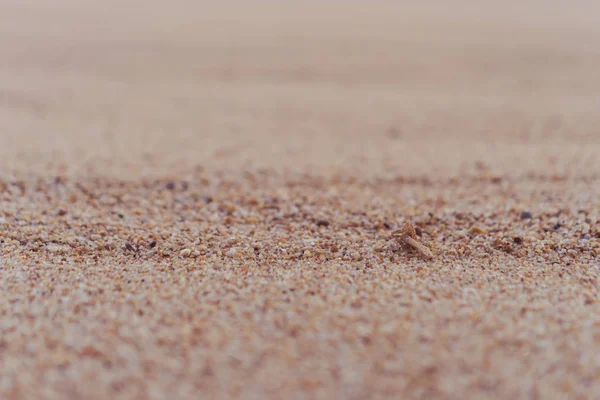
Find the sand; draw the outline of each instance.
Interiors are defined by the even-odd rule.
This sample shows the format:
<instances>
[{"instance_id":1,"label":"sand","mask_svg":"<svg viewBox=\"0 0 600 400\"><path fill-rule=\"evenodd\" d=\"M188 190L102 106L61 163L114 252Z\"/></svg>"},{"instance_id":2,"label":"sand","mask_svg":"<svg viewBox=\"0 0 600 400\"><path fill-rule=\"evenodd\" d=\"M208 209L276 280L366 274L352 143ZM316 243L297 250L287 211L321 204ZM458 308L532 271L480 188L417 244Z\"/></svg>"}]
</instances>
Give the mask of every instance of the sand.
<instances>
[{"instance_id":1,"label":"sand","mask_svg":"<svg viewBox=\"0 0 600 400\"><path fill-rule=\"evenodd\" d=\"M172 2L32 0L0 4L0 398L5 399L187 399L207 398L586 399L600 398L600 306L597 287L600 265L600 8L593 2L477 2L462 0L418 6L400 2L327 1ZM397 232L407 221L416 228L416 240L434 255L430 260L400 241Z\"/></svg>"}]
</instances>

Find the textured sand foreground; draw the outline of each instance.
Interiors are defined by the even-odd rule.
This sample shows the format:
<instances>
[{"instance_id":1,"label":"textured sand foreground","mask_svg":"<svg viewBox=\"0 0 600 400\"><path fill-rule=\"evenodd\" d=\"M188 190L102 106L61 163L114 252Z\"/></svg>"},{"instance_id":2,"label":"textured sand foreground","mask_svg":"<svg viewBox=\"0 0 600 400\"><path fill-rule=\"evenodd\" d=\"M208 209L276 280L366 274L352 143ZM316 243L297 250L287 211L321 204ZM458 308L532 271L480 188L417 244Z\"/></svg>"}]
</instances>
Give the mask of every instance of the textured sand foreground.
<instances>
[{"instance_id":1,"label":"textured sand foreground","mask_svg":"<svg viewBox=\"0 0 600 400\"><path fill-rule=\"evenodd\" d=\"M452 2L436 8L383 2L230 2L221 6L198 3L90 2L36 0L0 5L0 399L46 398L95 399L297 398L600 399L600 156L600 8L590 1L562 2ZM430 262L396 243L394 233L406 220L415 224L419 241L435 254Z\"/></svg>"}]
</instances>

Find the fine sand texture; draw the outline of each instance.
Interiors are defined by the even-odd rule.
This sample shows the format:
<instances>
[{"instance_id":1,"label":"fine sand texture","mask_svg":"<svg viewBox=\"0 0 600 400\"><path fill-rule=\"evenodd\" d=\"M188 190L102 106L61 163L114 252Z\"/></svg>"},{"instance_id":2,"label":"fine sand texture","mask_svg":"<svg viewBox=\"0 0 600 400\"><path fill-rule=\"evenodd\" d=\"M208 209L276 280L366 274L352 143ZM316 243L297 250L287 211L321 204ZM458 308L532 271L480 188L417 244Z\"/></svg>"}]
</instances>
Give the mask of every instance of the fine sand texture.
<instances>
[{"instance_id":1,"label":"fine sand texture","mask_svg":"<svg viewBox=\"0 0 600 400\"><path fill-rule=\"evenodd\" d=\"M597 1L376 1L307 0L155 1L26 0L0 2L0 399L600 399L600 6Z\"/></svg>"}]
</instances>

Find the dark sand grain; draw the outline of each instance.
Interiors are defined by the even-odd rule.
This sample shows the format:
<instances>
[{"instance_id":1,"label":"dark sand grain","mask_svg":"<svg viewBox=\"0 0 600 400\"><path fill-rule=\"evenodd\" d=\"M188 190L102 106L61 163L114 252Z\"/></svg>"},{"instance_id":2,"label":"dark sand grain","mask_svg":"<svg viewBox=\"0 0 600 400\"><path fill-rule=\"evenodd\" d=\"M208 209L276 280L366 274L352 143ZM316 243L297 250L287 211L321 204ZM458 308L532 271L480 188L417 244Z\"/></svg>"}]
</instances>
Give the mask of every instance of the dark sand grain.
<instances>
[{"instance_id":1,"label":"dark sand grain","mask_svg":"<svg viewBox=\"0 0 600 400\"><path fill-rule=\"evenodd\" d=\"M107 2L102 5L64 0L48 3L37 0L0 5L0 399L394 398L489 399L600 399L600 305L598 295L600 260L600 20L600 8L593 2L483 2L453 1L432 8L388 2L237 2L219 6L188 2ZM432 261L399 244L393 234L406 220L414 224L418 242L432 250Z\"/></svg>"}]
</instances>

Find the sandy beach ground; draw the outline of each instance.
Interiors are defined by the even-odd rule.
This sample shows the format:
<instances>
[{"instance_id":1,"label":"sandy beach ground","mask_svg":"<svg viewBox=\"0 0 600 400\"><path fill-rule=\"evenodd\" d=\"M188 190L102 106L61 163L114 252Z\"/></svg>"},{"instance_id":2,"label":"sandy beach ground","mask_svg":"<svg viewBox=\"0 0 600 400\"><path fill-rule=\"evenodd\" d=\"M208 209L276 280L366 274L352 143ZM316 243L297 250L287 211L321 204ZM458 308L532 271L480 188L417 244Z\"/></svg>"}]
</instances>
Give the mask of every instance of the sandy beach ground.
<instances>
[{"instance_id":1,"label":"sandy beach ground","mask_svg":"<svg viewBox=\"0 0 600 400\"><path fill-rule=\"evenodd\" d=\"M600 8L595 1L450 1L446 2L338 1L249 1L201 2L29 0L0 3L0 398L5 399L308 399L485 399L600 399L600 42ZM416 239L433 253L430 261L397 240L395 233L407 220L416 227Z\"/></svg>"}]
</instances>

